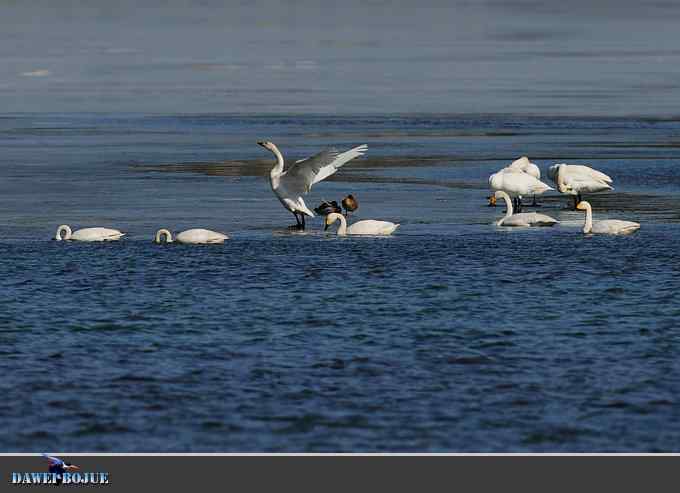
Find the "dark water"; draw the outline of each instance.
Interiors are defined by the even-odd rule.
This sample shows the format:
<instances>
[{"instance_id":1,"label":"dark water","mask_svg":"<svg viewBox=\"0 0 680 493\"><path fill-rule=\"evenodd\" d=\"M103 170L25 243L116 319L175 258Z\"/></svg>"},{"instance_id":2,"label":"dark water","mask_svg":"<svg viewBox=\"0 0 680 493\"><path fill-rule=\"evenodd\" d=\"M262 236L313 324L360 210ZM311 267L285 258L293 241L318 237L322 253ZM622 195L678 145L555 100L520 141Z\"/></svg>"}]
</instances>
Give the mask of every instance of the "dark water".
<instances>
[{"instance_id":1,"label":"dark water","mask_svg":"<svg viewBox=\"0 0 680 493\"><path fill-rule=\"evenodd\" d=\"M0 119L0 333L1 451L678 451L680 432L680 323L678 250L680 122L624 119L546 119L516 117L290 117L83 115L6 115ZM614 177L616 191L592 198L596 218L624 218L642 222L642 230L630 237L583 237L581 213L562 209L567 201L556 195L546 197L541 210L563 221L552 229L501 231L492 224L503 211L485 206L487 174L524 153L542 167L560 161L590 164ZM369 143L369 158L351 164L312 191L308 204L354 192L361 204L356 217L392 220L403 225L392 238L339 238L321 233L321 220L313 220L308 234L289 234L283 229L294 220L272 196L264 176L271 159L254 141L271 138L292 158L304 157L331 143L341 147ZM229 233L233 239L221 246L155 246L150 239L157 228L207 227ZM83 244L51 241L57 226L115 226L129 233L125 240L115 244Z\"/></svg>"}]
</instances>

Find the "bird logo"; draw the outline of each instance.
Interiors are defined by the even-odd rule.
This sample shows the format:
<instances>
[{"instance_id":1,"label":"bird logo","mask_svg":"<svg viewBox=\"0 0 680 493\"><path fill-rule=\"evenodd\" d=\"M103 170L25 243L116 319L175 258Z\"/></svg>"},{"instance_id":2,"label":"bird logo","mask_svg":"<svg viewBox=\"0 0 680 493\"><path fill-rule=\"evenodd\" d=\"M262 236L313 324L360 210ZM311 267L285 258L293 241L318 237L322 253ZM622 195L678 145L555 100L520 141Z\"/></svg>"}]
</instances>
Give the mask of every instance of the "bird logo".
<instances>
[{"instance_id":1,"label":"bird logo","mask_svg":"<svg viewBox=\"0 0 680 493\"><path fill-rule=\"evenodd\" d=\"M43 457L47 459L49 467L49 472L57 475L57 484L61 484L63 478L63 474L66 472L76 471L80 469L78 466L67 462L55 456L50 456L46 454L42 454Z\"/></svg>"}]
</instances>

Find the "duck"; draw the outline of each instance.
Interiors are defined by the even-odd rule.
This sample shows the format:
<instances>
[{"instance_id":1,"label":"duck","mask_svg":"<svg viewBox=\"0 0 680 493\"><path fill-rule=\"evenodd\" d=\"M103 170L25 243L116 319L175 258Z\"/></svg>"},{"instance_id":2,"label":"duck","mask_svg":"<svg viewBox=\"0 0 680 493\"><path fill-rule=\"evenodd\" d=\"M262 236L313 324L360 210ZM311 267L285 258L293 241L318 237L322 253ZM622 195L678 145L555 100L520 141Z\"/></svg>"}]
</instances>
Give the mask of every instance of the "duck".
<instances>
[{"instance_id":1,"label":"duck","mask_svg":"<svg viewBox=\"0 0 680 493\"><path fill-rule=\"evenodd\" d=\"M83 228L73 232L69 225L61 225L57 228L55 240L59 241L66 240L90 242L103 241L116 241L123 237L126 234L118 230L100 227ZM62 233L64 234L62 238Z\"/></svg>"},{"instance_id":2,"label":"duck","mask_svg":"<svg viewBox=\"0 0 680 493\"><path fill-rule=\"evenodd\" d=\"M339 213L343 211L336 201L328 201L324 200L320 205L314 208L314 212L318 215L325 216L333 212L337 212Z\"/></svg>"},{"instance_id":3,"label":"duck","mask_svg":"<svg viewBox=\"0 0 680 493\"><path fill-rule=\"evenodd\" d=\"M577 204L576 209L584 211L586 213L583 231L586 234L599 234L624 235L633 233L640 229L640 224L636 222L620 220L602 220L593 222L592 215L592 208L590 203L586 201L582 201Z\"/></svg>"},{"instance_id":4,"label":"duck","mask_svg":"<svg viewBox=\"0 0 680 493\"><path fill-rule=\"evenodd\" d=\"M163 244L163 237L165 237L165 243L171 243L174 241L184 244L219 244L230 238L225 234L205 229L191 229L178 233L174 240L170 230L162 228L158 230L155 235L154 241L158 244Z\"/></svg>"},{"instance_id":5,"label":"duck","mask_svg":"<svg viewBox=\"0 0 680 493\"><path fill-rule=\"evenodd\" d=\"M270 183L272 190L283 206L295 216L297 225L292 225L290 229L305 230L305 217L314 217L314 213L307 207L302 196L308 193L313 185L332 175L340 168L352 160L365 154L369 146L364 144L344 152L340 152L334 149L326 150L308 158L297 161L284 171L284 158L276 145L268 141L262 141L257 144L273 153L276 158L276 163L270 172Z\"/></svg>"},{"instance_id":6,"label":"duck","mask_svg":"<svg viewBox=\"0 0 680 493\"><path fill-rule=\"evenodd\" d=\"M352 235L390 235L401 225L390 222L374 220L364 220L354 223L348 227L346 219L341 213L332 213L326 216L324 231L337 221L340 221L340 225L337 230L337 235L341 236Z\"/></svg>"},{"instance_id":7,"label":"duck","mask_svg":"<svg viewBox=\"0 0 680 493\"><path fill-rule=\"evenodd\" d=\"M345 210L345 216L348 217L350 212L353 212L357 210L359 205L355 197L351 193L341 200L343 209Z\"/></svg>"},{"instance_id":8,"label":"duck","mask_svg":"<svg viewBox=\"0 0 680 493\"><path fill-rule=\"evenodd\" d=\"M529 213L523 213L513 214L513 205L510 197L505 191L496 191L494 195L498 199L504 199L506 206L506 215L496 223L497 226L512 227L517 227L521 226L528 227L540 226L547 227L553 226L559 223L557 220L547 215L533 212Z\"/></svg>"}]
</instances>

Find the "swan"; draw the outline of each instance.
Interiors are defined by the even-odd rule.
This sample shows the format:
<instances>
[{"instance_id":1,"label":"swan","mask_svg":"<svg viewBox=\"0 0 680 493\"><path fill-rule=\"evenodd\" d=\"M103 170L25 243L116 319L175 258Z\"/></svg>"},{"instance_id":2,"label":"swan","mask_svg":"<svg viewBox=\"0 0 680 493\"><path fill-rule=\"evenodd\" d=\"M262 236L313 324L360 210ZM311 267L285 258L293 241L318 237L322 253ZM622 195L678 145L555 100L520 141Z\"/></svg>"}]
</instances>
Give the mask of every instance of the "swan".
<instances>
[{"instance_id":1,"label":"swan","mask_svg":"<svg viewBox=\"0 0 680 493\"><path fill-rule=\"evenodd\" d=\"M517 170L525 173L535 178L540 180L541 176L541 172L539 167L534 163L531 162L527 156L522 156L522 157L512 162L507 168ZM532 206L537 207L538 205L536 201L536 195L532 195Z\"/></svg>"},{"instance_id":2,"label":"swan","mask_svg":"<svg viewBox=\"0 0 680 493\"><path fill-rule=\"evenodd\" d=\"M113 241L118 240L126 234L118 230L99 227L86 228L77 230L74 233L68 225L60 225L57 230L55 240L59 241L63 240L86 241L90 242L99 241ZM61 232L65 233L63 237Z\"/></svg>"},{"instance_id":3,"label":"swan","mask_svg":"<svg viewBox=\"0 0 680 493\"><path fill-rule=\"evenodd\" d=\"M345 211L345 215L348 217L350 212L355 212L358 208L358 202L355 197L351 193L341 200L341 204Z\"/></svg>"},{"instance_id":4,"label":"swan","mask_svg":"<svg viewBox=\"0 0 680 493\"><path fill-rule=\"evenodd\" d=\"M520 171L508 168L504 168L489 177L489 184L491 189L495 191L503 191L512 197L515 202L518 212L521 211L521 197L524 195L539 195L549 190L554 190L554 189L538 179L530 175Z\"/></svg>"},{"instance_id":5,"label":"swan","mask_svg":"<svg viewBox=\"0 0 680 493\"><path fill-rule=\"evenodd\" d=\"M391 222L372 220L364 220L354 223L348 227L346 219L342 214L336 213L332 213L326 216L324 230L326 230L334 223L339 220L340 224L337 230L337 235L341 236L350 235L391 235L400 225Z\"/></svg>"},{"instance_id":6,"label":"swan","mask_svg":"<svg viewBox=\"0 0 680 493\"><path fill-rule=\"evenodd\" d=\"M223 243L225 240L229 239L228 236L221 233L205 229L190 229L177 234L175 239L177 242L185 244L214 244ZM173 243L173 238L171 232L166 229L159 229L156 233L155 238L155 242L159 244L163 243L163 236L165 236L165 243Z\"/></svg>"},{"instance_id":7,"label":"swan","mask_svg":"<svg viewBox=\"0 0 680 493\"><path fill-rule=\"evenodd\" d=\"M535 164L531 162L527 156L522 156L522 157L514 161L507 168L518 170L527 174L535 178L540 180L541 176L540 168Z\"/></svg>"},{"instance_id":8,"label":"swan","mask_svg":"<svg viewBox=\"0 0 680 493\"><path fill-rule=\"evenodd\" d=\"M578 203L582 201L582 193L594 193L613 190L612 184L613 180L607 175L584 165L568 165L564 163L560 163L552 166L548 169L548 174L561 193L574 196L574 209L576 209Z\"/></svg>"},{"instance_id":9,"label":"swan","mask_svg":"<svg viewBox=\"0 0 680 493\"><path fill-rule=\"evenodd\" d=\"M270 172L270 184L273 191L283 206L295 216L297 224L293 228L305 230L305 216L314 217L314 213L306 206L302 196L310 191L312 185L321 181L335 173L339 168L354 158L364 155L367 150L367 145L362 145L341 153L334 149L326 150L306 159L298 160L284 171L284 160L280 151L273 143L264 141L257 144L272 152L276 156L277 162Z\"/></svg>"},{"instance_id":10,"label":"swan","mask_svg":"<svg viewBox=\"0 0 680 493\"><path fill-rule=\"evenodd\" d=\"M566 166L569 172L573 174L581 174L590 177L595 180L602 181L610 184L613 183L612 178L605 174L588 166L582 165L568 165L565 163L558 163L548 168L548 177L555 182L555 177L560 166Z\"/></svg>"},{"instance_id":11,"label":"swan","mask_svg":"<svg viewBox=\"0 0 680 493\"><path fill-rule=\"evenodd\" d=\"M640 224L635 222L619 220L606 220L598 221L593 223L592 216L592 208L589 202L585 201L581 201L576 206L578 210L582 210L586 212L586 214L583 232L587 234L603 234L622 235L632 233L640 229Z\"/></svg>"},{"instance_id":12,"label":"swan","mask_svg":"<svg viewBox=\"0 0 680 493\"><path fill-rule=\"evenodd\" d=\"M553 226L559 222L551 217L546 215L533 212L531 213L523 213L513 214L513 205L510 197L505 191L496 191L494 195L495 197L504 199L506 206L506 216L497 222L497 226Z\"/></svg>"}]
</instances>

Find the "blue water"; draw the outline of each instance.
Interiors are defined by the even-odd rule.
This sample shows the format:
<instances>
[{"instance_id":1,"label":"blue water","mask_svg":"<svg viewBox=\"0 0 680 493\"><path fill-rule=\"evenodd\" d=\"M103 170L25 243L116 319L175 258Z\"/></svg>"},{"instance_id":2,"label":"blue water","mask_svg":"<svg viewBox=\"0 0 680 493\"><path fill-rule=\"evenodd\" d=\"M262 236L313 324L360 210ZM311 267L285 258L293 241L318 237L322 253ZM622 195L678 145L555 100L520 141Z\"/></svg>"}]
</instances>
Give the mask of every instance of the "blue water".
<instances>
[{"instance_id":1,"label":"blue water","mask_svg":"<svg viewBox=\"0 0 680 493\"><path fill-rule=\"evenodd\" d=\"M5 114L0 120L0 345L1 451L543 451L677 451L680 440L680 345L679 194L680 122L671 120L429 116L352 117L92 114ZM591 198L596 218L623 218L642 222L642 230L630 237L585 237L581 232L583 214L565 209L566 199L546 195L540 210L562 221L556 228L506 231L492 225L503 211L485 206L487 174L525 153L542 167L561 161L590 164L614 177L616 191ZM355 216L402 223L391 238L340 238L324 233L317 217L304 235L285 230L294 220L272 195L265 176L272 157L254 143L265 138L278 143L288 158L303 158L331 144L344 148L368 142L369 157L352 163L311 191L308 204L355 193L361 205ZM233 239L220 246L154 245L150 239L160 226L177 231L195 226L227 232ZM122 242L108 244L83 244L52 241L57 225L118 227L129 234Z\"/></svg>"}]
</instances>

